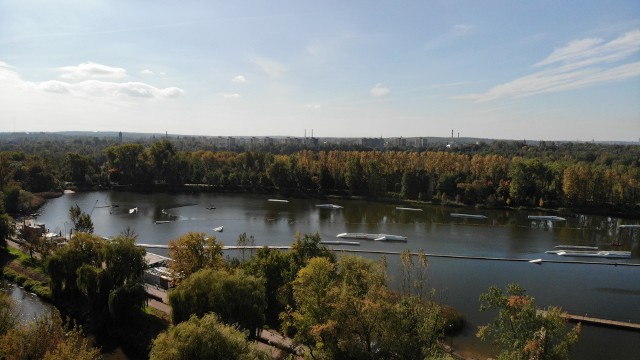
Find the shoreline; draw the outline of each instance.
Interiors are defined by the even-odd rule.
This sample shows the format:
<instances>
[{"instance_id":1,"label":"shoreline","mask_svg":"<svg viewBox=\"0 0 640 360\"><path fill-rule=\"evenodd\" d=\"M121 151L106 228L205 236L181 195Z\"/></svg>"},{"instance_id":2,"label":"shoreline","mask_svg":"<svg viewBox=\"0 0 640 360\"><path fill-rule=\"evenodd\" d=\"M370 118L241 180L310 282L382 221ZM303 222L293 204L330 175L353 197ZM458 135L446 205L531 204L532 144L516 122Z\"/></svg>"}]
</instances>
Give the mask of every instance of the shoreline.
<instances>
[{"instance_id":1,"label":"shoreline","mask_svg":"<svg viewBox=\"0 0 640 360\"><path fill-rule=\"evenodd\" d=\"M177 188L171 189L151 189L151 191L140 191L131 185L122 185L122 188L104 188L100 187L67 189L62 191L50 191L42 193L33 193L33 197L37 199L31 211L37 211L47 200L63 196L68 189L77 192L108 191L143 193L152 195L157 194L186 193L208 193L257 194L274 195L299 199L320 199L361 200L389 204L419 206L438 206L452 208L486 210L521 211L526 212L543 212L561 215L577 215L584 214L588 215L611 216L627 219L640 220L640 208L634 210L617 208L613 210L608 206L599 206L595 205L582 207L562 207L554 208L518 206L514 207L506 205L494 206L479 203L475 204L467 204L450 200L440 201L441 200L431 201L404 199L397 197L385 197L379 198L359 195L337 194L291 193L276 191L247 191L243 189L223 189L205 184L185 184Z\"/></svg>"}]
</instances>

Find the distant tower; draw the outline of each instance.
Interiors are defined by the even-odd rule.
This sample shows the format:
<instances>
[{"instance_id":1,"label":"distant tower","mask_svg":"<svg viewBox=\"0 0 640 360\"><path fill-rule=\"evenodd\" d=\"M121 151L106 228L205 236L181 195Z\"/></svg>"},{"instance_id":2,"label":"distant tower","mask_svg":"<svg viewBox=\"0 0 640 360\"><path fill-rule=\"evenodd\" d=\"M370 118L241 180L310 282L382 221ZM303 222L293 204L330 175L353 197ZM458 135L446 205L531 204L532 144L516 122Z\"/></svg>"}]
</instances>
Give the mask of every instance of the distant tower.
<instances>
[{"instance_id":1,"label":"distant tower","mask_svg":"<svg viewBox=\"0 0 640 360\"><path fill-rule=\"evenodd\" d=\"M122 143L122 139L123 137L122 132L119 132L119 142Z\"/></svg>"},{"instance_id":2,"label":"distant tower","mask_svg":"<svg viewBox=\"0 0 640 360\"><path fill-rule=\"evenodd\" d=\"M452 128L451 136L453 142L454 139L454 130Z\"/></svg>"}]
</instances>

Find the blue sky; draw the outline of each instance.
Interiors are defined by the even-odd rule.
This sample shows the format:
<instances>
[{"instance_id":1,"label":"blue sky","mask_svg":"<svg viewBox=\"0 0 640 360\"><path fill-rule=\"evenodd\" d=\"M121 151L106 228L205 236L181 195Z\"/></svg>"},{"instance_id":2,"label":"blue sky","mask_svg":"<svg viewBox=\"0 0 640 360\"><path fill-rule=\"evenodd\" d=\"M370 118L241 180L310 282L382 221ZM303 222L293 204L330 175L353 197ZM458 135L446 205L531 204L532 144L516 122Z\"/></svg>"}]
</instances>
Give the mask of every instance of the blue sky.
<instances>
[{"instance_id":1,"label":"blue sky","mask_svg":"<svg viewBox=\"0 0 640 360\"><path fill-rule=\"evenodd\" d=\"M640 1L626 1L480 1L474 0L392 1L67 1L0 0L0 132L81 130L168 133L191 135L303 136L305 131L321 137L449 136L452 129L461 136L504 139L634 141L640 140Z\"/></svg>"}]
</instances>

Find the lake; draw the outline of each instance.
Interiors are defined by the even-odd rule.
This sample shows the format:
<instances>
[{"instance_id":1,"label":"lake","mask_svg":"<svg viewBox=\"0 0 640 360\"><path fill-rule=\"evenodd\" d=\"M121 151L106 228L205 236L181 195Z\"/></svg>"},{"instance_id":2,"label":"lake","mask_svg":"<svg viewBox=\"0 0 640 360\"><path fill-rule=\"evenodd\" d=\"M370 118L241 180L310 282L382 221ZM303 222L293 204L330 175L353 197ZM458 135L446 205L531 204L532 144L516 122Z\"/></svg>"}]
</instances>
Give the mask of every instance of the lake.
<instances>
[{"instance_id":1,"label":"lake","mask_svg":"<svg viewBox=\"0 0 640 360\"><path fill-rule=\"evenodd\" d=\"M128 227L135 231L140 243L165 244L191 230L214 235L225 245L235 245L240 233L254 236L256 245L290 245L296 233L319 233L323 240L336 240L336 234L347 232L381 233L402 235L408 238L407 243L371 241L360 241L361 245L349 248L361 250L402 251L406 249L437 254L524 259L577 260L599 263L623 263L640 264L640 229L620 229L618 225L639 223L639 221L613 217L584 215L565 216L566 222L530 221L527 215L544 215L539 212L449 208L440 206L421 206L422 211L397 210L398 205L360 200L341 200L291 199L287 202L273 202L268 195L201 193L197 194L144 194L108 191L69 194L47 201L38 220L52 232L68 234L71 226L68 216L69 208L77 203L84 212L91 214L96 234L107 237L117 236ZM495 261L429 257L429 285L437 290L438 299L462 311L467 321L466 331L453 339L455 347L490 355L490 346L479 342L474 336L477 326L487 323L495 314L479 312L478 296L491 285L503 286L513 282L521 284L540 306L556 305L576 314L588 314L610 319L640 322L640 266L621 266L567 263L532 264L527 262ZM585 325L580 342L571 355L577 359L637 359L640 352L640 333ZM544 252L562 244L597 246L603 249L632 251L632 259L564 258ZM392 279L399 271L399 257L391 254L388 258ZM484 215L487 219L468 219L451 217L451 212ZM329 202L339 205L344 209L321 209L314 205ZM224 226L224 231L219 233L212 231L217 226ZM149 251L167 254L161 248ZM366 255L376 259L380 255Z\"/></svg>"}]
</instances>

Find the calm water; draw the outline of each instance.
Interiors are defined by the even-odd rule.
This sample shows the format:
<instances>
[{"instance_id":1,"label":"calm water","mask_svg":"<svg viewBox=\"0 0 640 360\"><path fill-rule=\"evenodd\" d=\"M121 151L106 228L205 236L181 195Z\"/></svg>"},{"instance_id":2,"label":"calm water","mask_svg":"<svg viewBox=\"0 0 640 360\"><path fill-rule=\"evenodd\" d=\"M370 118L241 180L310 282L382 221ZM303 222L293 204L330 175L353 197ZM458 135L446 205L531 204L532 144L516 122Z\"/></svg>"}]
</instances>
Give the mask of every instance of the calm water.
<instances>
[{"instance_id":1,"label":"calm water","mask_svg":"<svg viewBox=\"0 0 640 360\"><path fill-rule=\"evenodd\" d=\"M617 261L640 264L640 230L618 229L619 224L635 224L639 221L597 216L574 216L561 223L531 222L526 218L533 213L434 207L422 207L422 212L397 210L395 205L362 201L336 200L331 202L345 207L339 210L318 209L314 206L325 201L306 199L292 199L287 203L267 201L270 196L238 194L148 195L119 192L91 192L71 194L48 201L41 210L42 216L38 218L52 232L68 233L71 225L68 219L68 209L77 203L84 212L91 213L96 233L108 237L118 235L129 226L138 234L140 243L164 244L188 231L196 231L213 234L226 245L235 245L238 235L244 232L255 237L256 245L289 245L297 232L318 232L324 240L335 240L336 234L344 232L362 232L395 234L408 236L408 243L362 242L359 250L417 251L423 249L426 253L528 259L559 259L556 255L543 253L559 244L598 245L604 248L632 251L632 258ZM533 264L517 262L430 258L430 285L437 289L440 299L463 312L468 322L466 332L454 339L454 346L490 353L488 345L479 343L474 336L476 326L487 322L494 314L479 313L478 296L491 285L503 286L513 282L520 283L540 306L557 305L576 313L587 313L607 318L640 322L640 267L567 264ZM581 341L573 353L574 359L637 359L640 352L640 332L616 330L583 325ZM486 215L488 220L455 219L450 217L452 211ZM391 272L398 268L397 256L388 256ZM224 233L214 233L212 229L224 225ZM138 207L138 213L130 214L128 209ZM588 261L614 262L603 258ZM155 225L157 220L173 222ZM612 248L612 243L622 243Z\"/></svg>"},{"instance_id":2,"label":"calm water","mask_svg":"<svg viewBox=\"0 0 640 360\"><path fill-rule=\"evenodd\" d=\"M6 281L4 279L0 279L0 291L8 293L10 297L14 300L18 307L18 316L21 322L26 323L32 320L37 316L43 315L53 308L51 305L40 300L35 294L28 292L14 284Z\"/></svg>"}]
</instances>

